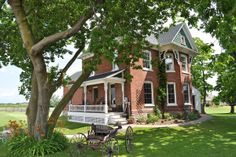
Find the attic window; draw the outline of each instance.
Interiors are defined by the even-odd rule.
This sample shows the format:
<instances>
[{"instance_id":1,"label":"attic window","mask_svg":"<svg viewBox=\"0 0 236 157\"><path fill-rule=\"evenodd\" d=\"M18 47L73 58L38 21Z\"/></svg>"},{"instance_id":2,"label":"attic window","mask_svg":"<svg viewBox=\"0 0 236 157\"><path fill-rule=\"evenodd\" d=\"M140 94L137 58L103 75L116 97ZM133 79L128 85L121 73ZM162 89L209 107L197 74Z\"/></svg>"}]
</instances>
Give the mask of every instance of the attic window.
<instances>
[{"instance_id":1,"label":"attic window","mask_svg":"<svg viewBox=\"0 0 236 157\"><path fill-rule=\"evenodd\" d=\"M180 41L181 45L186 45L185 37L182 35L180 37Z\"/></svg>"}]
</instances>

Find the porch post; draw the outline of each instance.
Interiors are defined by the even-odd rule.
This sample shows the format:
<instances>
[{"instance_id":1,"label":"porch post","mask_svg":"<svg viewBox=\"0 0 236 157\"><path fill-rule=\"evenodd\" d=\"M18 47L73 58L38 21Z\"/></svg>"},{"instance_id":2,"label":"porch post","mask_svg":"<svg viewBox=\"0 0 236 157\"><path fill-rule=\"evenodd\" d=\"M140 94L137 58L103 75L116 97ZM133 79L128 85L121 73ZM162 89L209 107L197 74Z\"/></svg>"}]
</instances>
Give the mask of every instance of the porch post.
<instances>
[{"instance_id":1,"label":"porch post","mask_svg":"<svg viewBox=\"0 0 236 157\"><path fill-rule=\"evenodd\" d=\"M104 82L104 86L105 96L105 103L104 112L107 113L108 113L108 95L107 97L108 83L106 82Z\"/></svg>"},{"instance_id":2,"label":"porch post","mask_svg":"<svg viewBox=\"0 0 236 157\"><path fill-rule=\"evenodd\" d=\"M123 112L125 112L124 109L124 82L121 83L122 93L122 104Z\"/></svg>"},{"instance_id":3,"label":"porch post","mask_svg":"<svg viewBox=\"0 0 236 157\"><path fill-rule=\"evenodd\" d=\"M84 112L86 112L87 98L87 85L85 83L84 88Z\"/></svg>"}]
</instances>

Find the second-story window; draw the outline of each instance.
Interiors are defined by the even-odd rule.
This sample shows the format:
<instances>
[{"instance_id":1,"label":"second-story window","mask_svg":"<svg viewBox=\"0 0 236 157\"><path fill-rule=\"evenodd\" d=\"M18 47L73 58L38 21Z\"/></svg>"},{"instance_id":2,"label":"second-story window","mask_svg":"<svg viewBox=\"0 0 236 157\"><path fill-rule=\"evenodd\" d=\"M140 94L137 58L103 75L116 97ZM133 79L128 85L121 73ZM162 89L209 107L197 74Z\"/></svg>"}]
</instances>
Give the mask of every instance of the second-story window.
<instances>
[{"instance_id":1,"label":"second-story window","mask_svg":"<svg viewBox=\"0 0 236 157\"><path fill-rule=\"evenodd\" d=\"M166 70L168 72L175 71L174 68L174 58L172 53L167 53L165 58Z\"/></svg>"},{"instance_id":2,"label":"second-story window","mask_svg":"<svg viewBox=\"0 0 236 157\"><path fill-rule=\"evenodd\" d=\"M152 70L152 66L151 61L152 57L151 59L151 51L144 51L143 54L144 52L143 65L143 69L146 70Z\"/></svg>"},{"instance_id":3,"label":"second-story window","mask_svg":"<svg viewBox=\"0 0 236 157\"><path fill-rule=\"evenodd\" d=\"M117 64L116 65L115 61L118 56L118 54L115 50L114 54L114 58L112 64L112 71L118 70L119 68Z\"/></svg>"},{"instance_id":4,"label":"second-story window","mask_svg":"<svg viewBox=\"0 0 236 157\"><path fill-rule=\"evenodd\" d=\"M182 71L184 72L188 72L188 68L187 65L188 67L187 56L183 54L181 54L180 61L181 59L182 67Z\"/></svg>"}]
</instances>

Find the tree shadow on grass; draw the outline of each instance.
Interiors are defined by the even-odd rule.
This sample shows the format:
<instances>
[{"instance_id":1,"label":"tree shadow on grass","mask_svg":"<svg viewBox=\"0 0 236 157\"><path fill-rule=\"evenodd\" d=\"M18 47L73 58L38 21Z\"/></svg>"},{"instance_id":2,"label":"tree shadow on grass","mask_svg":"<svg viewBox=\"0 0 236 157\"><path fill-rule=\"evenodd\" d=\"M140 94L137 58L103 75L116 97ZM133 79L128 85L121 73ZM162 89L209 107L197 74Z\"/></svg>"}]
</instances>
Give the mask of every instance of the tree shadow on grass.
<instances>
[{"instance_id":1,"label":"tree shadow on grass","mask_svg":"<svg viewBox=\"0 0 236 157\"><path fill-rule=\"evenodd\" d=\"M235 125L236 124L232 125L232 119L225 115L225 116L220 118L226 119L225 122L218 118L205 123L193 126L187 127L170 128L136 129L135 132L135 146L133 154L126 154L124 150L121 151L121 156L143 156L147 157L158 156L172 157L181 156L186 156L190 157L199 156L212 156L216 157L229 156L235 156L236 152L235 148L236 144L236 132ZM236 119L236 117L234 117L234 122Z\"/></svg>"}]
</instances>

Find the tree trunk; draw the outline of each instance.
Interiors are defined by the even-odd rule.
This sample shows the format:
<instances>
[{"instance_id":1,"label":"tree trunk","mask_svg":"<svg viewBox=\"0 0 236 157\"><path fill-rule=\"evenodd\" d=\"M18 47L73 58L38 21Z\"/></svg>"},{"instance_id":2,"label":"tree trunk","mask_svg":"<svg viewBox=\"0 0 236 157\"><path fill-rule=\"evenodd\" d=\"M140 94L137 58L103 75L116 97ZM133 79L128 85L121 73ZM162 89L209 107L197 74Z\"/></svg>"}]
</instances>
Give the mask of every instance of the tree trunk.
<instances>
[{"instance_id":1,"label":"tree trunk","mask_svg":"<svg viewBox=\"0 0 236 157\"><path fill-rule=\"evenodd\" d=\"M52 113L49 119L49 123L48 121L49 127L49 132L48 130L49 135L50 137L50 135L53 131L56 125L56 123L61 113L64 109L73 96L76 91L81 85L89 76L91 72L92 71L86 70L84 70L82 74L75 82L68 92L62 99L59 103L55 108Z\"/></svg>"},{"instance_id":2,"label":"tree trunk","mask_svg":"<svg viewBox=\"0 0 236 157\"><path fill-rule=\"evenodd\" d=\"M36 118L35 123L34 137L39 140L42 138L47 137L47 123L49 112L50 99L52 95L52 93L50 93L50 81L47 75L46 65L44 61L42 54L36 56L32 56L32 58L36 74L38 89L38 99L37 106L38 104L37 110L37 114Z\"/></svg>"},{"instance_id":3,"label":"tree trunk","mask_svg":"<svg viewBox=\"0 0 236 157\"><path fill-rule=\"evenodd\" d=\"M37 109L38 93L38 89L36 77L34 73L33 74L32 78L31 91L31 95L29 103L26 111L28 127L29 134L32 135L34 134L34 130L35 122L37 113Z\"/></svg>"},{"instance_id":4,"label":"tree trunk","mask_svg":"<svg viewBox=\"0 0 236 157\"><path fill-rule=\"evenodd\" d=\"M205 110L206 102L206 96L204 96L201 110L202 114L206 114Z\"/></svg>"},{"instance_id":5,"label":"tree trunk","mask_svg":"<svg viewBox=\"0 0 236 157\"><path fill-rule=\"evenodd\" d=\"M202 110L202 114L206 114L205 110L206 102L206 98L207 94L206 83L207 85L205 78L205 73L203 69L202 73L203 77L203 81L202 79L204 85L203 90L204 90L203 93L203 102L201 110Z\"/></svg>"},{"instance_id":6,"label":"tree trunk","mask_svg":"<svg viewBox=\"0 0 236 157\"><path fill-rule=\"evenodd\" d=\"M231 109L230 108L230 113L232 113L233 115L234 111L234 105L230 105Z\"/></svg>"}]
</instances>

